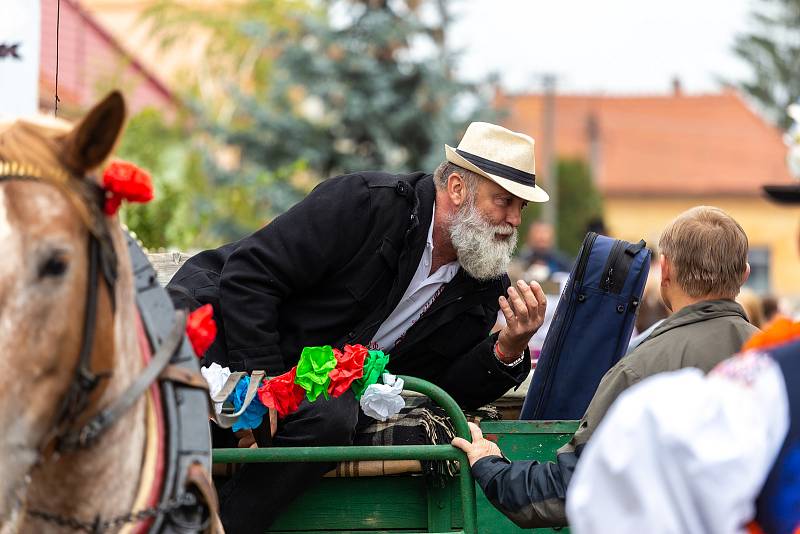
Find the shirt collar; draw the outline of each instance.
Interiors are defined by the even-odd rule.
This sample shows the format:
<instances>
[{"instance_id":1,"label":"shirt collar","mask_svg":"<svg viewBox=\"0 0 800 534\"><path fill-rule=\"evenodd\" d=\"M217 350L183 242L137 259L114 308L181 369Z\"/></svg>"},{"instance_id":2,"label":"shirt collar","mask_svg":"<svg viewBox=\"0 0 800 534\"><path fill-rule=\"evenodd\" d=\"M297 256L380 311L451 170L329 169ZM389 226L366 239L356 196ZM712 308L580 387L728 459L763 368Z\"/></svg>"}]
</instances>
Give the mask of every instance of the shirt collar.
<instances>
[{"instance_id":1,"label":"shirt collar","mask_svg":"<svg viewBox=\"0 0 800 534\"><path fill-rule=\"evenodd\" d=\"M433 248L433 230L435 221L435 217L436 205L434 200L432 211L431 223L428 230L426 246L431 249Z\"/></svg>"}]
</instances>

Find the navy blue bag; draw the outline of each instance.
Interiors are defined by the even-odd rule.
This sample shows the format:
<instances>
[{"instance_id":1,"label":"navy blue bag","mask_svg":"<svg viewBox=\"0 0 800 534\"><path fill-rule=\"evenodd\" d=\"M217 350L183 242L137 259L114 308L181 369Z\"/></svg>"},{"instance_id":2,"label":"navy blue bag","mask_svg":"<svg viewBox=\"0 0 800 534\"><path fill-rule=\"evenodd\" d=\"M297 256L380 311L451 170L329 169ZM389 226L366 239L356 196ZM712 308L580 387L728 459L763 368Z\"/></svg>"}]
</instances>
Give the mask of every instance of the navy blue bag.
<instances>
[{"instance_id":1,"label":"navy blue bag","mask_svg":"<svg viewBox=\"0 0 800 534\"><path fill-rule=\"evenodd\" d=\"M650 266L650 252L643 240L634 244L589 232L585 238L567 284L561 296L545 340L520 417L525 420L574 420L582 417L603 375L625 354Z\"/></svg>"}]
</instances>

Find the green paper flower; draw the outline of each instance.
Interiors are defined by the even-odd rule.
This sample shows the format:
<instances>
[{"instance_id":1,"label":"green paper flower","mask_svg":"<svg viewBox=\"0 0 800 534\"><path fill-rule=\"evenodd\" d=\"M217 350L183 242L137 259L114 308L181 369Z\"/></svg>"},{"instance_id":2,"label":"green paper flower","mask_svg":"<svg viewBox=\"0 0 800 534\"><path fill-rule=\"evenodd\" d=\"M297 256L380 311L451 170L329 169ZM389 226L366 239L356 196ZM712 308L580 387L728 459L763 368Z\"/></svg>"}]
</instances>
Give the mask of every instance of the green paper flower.
<instances>
[{"instance_id":1,"label":"green paper flower","mask_svg":"<svg viewBox=\"0 0 800 534\"><path fill-rule=\"evenodd\" d=\"M308 400L313 403L320 394L324 394L325 398L328 399L329 372L336 367L336 360L332 347L327 345L320 347L305 347L302 352L298 363L296 367L296 372L295 383L306 390Z\"/></svg>"},{"instance_id":2,"label":"green paper flower","mask_svg":"<svg viewBox=\"0 0 800 534\"><path fill-rule=\"evenodd\" d=\"M381 351L374 350L370 350L367 358L364 363L364 370L362 378L354 381L352 385L353 390L357 399L360 399L367 387L378 382L382 375L389 360L389 355L385 354Z\"/></svg>"}]
</instances>

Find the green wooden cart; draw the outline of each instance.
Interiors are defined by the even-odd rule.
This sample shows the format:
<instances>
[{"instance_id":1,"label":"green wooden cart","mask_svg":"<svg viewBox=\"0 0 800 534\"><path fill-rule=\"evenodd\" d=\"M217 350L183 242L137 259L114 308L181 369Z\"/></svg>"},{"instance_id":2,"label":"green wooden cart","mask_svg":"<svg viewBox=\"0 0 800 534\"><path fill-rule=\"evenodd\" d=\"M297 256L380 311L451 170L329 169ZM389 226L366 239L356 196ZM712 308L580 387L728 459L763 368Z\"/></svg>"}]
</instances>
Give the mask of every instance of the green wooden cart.
<instances>
[{"instance_id":1,"label":"green wooden cart","mask_svg":"<svg viewBox=\"0 0 800 534\"><path fill-rule=\"evenodd\" d=\"M520 529L493 507L476 487L469 469L461 469L459 477L448 482L442 488L430 483L420 474L414 474L353 478L324 478L290 506L269 531L273 533L367 534L427 532L477 534L507 534L532 531ZM385 460L457 460L465 467L467 457L459 450L449 445L418 445L420 446L280 447L256 449L214 449L214 463L308 461ZM527 422L523 421L494 421L481 423L484 434L496 441L509 459L553 460L557 449L569 440L577 427L578 421ZM431 383L412 377L404 377L405 389L425 394L448 412L459 435L467 439L470 435L465 417L454 400L444 391ZM532 532L550 532L552 529L537 529Z\"/></svg>"}]
</instances>

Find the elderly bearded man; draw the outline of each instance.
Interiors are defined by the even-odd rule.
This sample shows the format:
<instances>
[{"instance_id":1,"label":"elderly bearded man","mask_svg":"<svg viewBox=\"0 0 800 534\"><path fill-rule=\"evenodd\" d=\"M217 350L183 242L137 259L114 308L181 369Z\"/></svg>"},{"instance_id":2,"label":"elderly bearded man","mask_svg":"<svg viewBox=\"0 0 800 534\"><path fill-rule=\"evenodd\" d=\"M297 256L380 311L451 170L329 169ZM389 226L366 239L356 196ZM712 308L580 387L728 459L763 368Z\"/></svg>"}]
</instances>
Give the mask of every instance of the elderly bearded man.
<instances>
[{"instance_id":1,"label":"elderly bearded man","mask_svg":"<svg viewBox=\"0 0 800 534\"><path fill-rule=\"evenodd\" d=\"M505 271L516 243L522 210L527 203L548 201L548 195L535 184L534 141L530 137L487 123L472 123L457 148L445 146L446 161L432 175L419 172L405 175L365 172L330 178L315 189L307 198L257 232L237 242L194 256L175 276L169 286L199 303L212 302L221 332L205 358L236 370L262 369L272 376L286 371L297 362L303 346L362 344L391 353L390 368L393 373L414 375L431 381L448 391L463 407L473 408L494 400L524 380L531 368L526 343L544 321L545 297L537 283L510 283ZM304 464L247 464L221 491L222 520L228 532L262 531L300 491L332 466L308 462ZM350 392L341 397L302 404L298 411L281 420L273 442L280 446L350 445L359 420L358 404ZM500 308L508 323L499 333L489 335Z\"/></svg>"}]
</instances>

